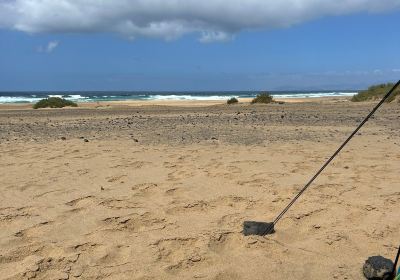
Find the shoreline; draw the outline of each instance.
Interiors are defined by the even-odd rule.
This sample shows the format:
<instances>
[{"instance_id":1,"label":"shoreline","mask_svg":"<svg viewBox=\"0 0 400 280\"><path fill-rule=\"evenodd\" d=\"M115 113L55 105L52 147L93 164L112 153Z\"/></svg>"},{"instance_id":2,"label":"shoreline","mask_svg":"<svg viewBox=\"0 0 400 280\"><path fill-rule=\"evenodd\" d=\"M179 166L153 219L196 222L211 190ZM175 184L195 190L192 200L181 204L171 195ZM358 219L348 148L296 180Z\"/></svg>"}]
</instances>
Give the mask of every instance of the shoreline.
<instances>
[{"instance_id":1,"label":"shoreline","mask_svg":"<svg viewBox=\"0 0 400 280\"><path fill-rule=\"evenodd\" d=\"M131 107L154 106L163 106L186 107L199 107L221 105L226 105L226 100L122 100L120 101L108 101L86 102L77 102L79 108L65 108L63 109L96 108L119 107ZM294 103L328 103L345 102L349 101L351 97L345 96L340 97L319 97L297 98L275 98L275 102ZM32 107L34 103L0 103L0 110L15 109L33 109ZM252 98L238 98L240 104L248 104L251 102Z\"/></svg>"}]
</instances>

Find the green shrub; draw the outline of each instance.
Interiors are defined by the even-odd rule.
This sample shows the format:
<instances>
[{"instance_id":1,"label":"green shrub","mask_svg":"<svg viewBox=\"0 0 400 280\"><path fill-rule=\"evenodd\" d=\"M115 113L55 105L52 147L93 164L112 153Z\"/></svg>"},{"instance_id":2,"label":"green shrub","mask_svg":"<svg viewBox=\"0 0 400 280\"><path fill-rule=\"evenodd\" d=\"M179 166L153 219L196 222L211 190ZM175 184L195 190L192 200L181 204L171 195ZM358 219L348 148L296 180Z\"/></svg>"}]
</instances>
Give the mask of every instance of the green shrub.
<instances>
[{"instance_id":1,"label":"green shrub","mask_svg":"<svg viewBox=\"0 0 400 280\"><path fill-rule=\"evenodd\" d=\"M237 98L233 97L227 100L227 104L235 104L239 102Z\"/></svg>"},{"instance_id":2,"label":"green shrub","mask_svg":"<svg viewBox=\"0 0 400 280\"><path fill-rule=\"evenodd\" d=\"M251 102L251 104L260 103L266 104L274 102L273 97L269 94L266 92L265 92L257 95Z\"/></svg>"},{"instance_id":3,"label":"green shrub","mask_svg":"<svg viewBox=\"0 0 400 280\"><path fill-rule=\"evenodd\" d=\"M76 103L62 98L56 97L48 97L50 98L43 99L39 101L35 104L33 106L34 109L43 108L62 108L68 106L73 107L77 107L77 105Z\"/></svg>"},{"instance_id":4,"label":"green shrub","mask_svg":"<svg viewBox=\"0 0 400 280\"><path fill-rule=\"evenodd\" d=\"M352 97L351 101L356 102L367 101L371 101L380 99L392 88L394 84L390 83L385 84L373 85L366 90L360 92ZM390 102L396 99L396 96L400 96L400 90L398 87L387 100L387 102Z\"/></svg>"}]
</instances>

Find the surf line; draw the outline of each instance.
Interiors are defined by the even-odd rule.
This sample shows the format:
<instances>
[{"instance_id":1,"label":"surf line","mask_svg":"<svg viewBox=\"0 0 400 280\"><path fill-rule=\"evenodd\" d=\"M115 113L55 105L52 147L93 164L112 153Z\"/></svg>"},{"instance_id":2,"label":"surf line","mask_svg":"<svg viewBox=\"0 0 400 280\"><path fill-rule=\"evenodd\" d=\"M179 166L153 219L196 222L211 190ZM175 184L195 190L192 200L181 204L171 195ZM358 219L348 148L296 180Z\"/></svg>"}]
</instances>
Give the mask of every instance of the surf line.
<instances>
[{"instance_id":1,"label":"surf line","mask_svg":"<svg viewBox=\"0 0 400 280\"><path fill-rule=\"evenodd\" d=\"M334 153L323 165L317 172L305 185L300 191L282 211L274 220L273 222L265 222L245 221L243 224L243 235L263 235L271 234L275 232L274 228L279 221L297 200L307 189L322 172L340 152L356 134L373 115L378 109L391 95L394 91L400 84L400 79L386 94L382 99L372 110L359 125L350 135L343 143Z\"/></svg>"}]
</instances>

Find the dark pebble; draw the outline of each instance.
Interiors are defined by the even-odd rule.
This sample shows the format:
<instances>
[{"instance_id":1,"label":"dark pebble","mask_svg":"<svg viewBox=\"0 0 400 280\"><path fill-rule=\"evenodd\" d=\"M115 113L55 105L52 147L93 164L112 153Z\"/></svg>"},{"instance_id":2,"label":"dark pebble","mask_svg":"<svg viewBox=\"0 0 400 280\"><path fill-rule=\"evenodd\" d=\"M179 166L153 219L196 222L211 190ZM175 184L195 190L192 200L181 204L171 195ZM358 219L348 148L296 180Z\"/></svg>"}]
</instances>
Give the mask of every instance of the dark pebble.
<instances>
[{"instance_id":1,"label":"dark pebble","mask_svg":"<svg viewBox=\"0 0 400 280\"><path fill-rule=\"evenodd\" d=\"M381 280L379 279L387 280L391 279L391 274L394 265L392 261L381 256L372 256L367 259L363 267L363 272L365 277L370 280Z\"/></svg>"}]
</instances>

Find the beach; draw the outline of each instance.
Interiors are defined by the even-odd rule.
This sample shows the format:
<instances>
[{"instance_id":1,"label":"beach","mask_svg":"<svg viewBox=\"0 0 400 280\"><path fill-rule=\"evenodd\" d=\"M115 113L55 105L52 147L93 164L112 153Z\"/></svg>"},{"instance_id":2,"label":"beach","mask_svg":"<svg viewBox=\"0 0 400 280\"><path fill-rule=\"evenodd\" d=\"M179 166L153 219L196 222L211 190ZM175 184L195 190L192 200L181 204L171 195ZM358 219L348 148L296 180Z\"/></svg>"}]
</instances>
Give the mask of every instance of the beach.
<instances>
[{"instance_id":1,"label":"beach","mask_svg":"<svg viewBox=\"0 0 400 280\"><path fill-rule=\"evenodd\" d=\"M373 117L276 226L276 233L266 236L242 236L242 225L245 220L272 221L372 109L375 102L352 103L347 98L287 99L283 104L251 105L246 98L236 105L227 105L222 101L125 101L83 103L77 108L32 110L30 105L0 104L0 196L0 279L290 279L362 279L362 266L369 256L380 255L393 259L399 244L400 220L400 184L399 180L400 156L400 103L384 104Z\"/></svg>"}]
</instances>

